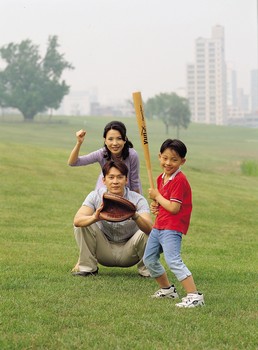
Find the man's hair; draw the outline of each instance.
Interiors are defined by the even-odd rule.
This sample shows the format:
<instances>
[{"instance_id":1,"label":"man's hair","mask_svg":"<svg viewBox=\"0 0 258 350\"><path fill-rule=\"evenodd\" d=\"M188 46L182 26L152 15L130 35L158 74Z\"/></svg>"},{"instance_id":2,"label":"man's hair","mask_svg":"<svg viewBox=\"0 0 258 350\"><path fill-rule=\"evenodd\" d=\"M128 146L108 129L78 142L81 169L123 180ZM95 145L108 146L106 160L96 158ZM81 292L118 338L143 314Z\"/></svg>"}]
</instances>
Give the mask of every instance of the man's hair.
<instances>
[{"instance_id":1,"label":"man's hair","mask_svg":"<svg viewBox=\"0 0 258 350\"><path fill-rule=\"evenodd\" d=\"M129 148L133 148L133 145L131 141L129 141L126 134L127 134L126 126L122 122L118 121L110 121L105 127L103 133L103 137L106 138L108 131L113 130L117 130L121 135L123 141L125 141L125 143L122 152L122 158L125 159L129 156ZM108 160L112 159L111 158L111 153L105 144L104 143L105 151L106 151L104 157L105 158Z\"/></svg>"},{"instance_id":2,"label":"man's hair","mask_svg":"<svg viewBox=\"0 0 258 350\"><path fill-rule=\"evenodd\" d=\"M167 149L169 149L175 151L181 158L185 158L187 152L187 148L183 142L177 139L168 139L164 141L160 148L160 152L161 154Z\"/></svg>"},{"instance_id":3,"label":"man's hair","mask_svg":"<svg viewBox=\"0 0 258 350\"><path fill-rule=\"evenodd\" d=\"M120 171L122 175L124 175L126 178L128 174L128 168L124 162L117 160L115 161L111 160L106 162L102 169L103 175L104 177L109 173L111 168L113 167Z\"/></svg>"}]
</instances>

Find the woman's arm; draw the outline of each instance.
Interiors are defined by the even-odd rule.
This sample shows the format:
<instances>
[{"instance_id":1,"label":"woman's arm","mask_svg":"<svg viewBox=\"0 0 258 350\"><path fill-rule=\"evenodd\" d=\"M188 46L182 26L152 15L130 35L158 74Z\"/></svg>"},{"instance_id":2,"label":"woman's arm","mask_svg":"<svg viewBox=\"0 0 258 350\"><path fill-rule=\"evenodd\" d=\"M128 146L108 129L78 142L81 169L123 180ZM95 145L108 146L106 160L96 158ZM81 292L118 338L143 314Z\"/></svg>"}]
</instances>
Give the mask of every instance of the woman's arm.
<instances>
[{"instance_id":1,"label":"woman's arm","mask_svg":"<svg viewBox=\"0 0 258 350\"><path fill-rule=\"evenodd\" d=\"M72 165L75 164L78 159L79 155L80 148L84 140L86 133L86 131L82 129L77 132L76 133L77 142L75 146L72 150L70 155L68 159L68 165Z\"/></svg>"},{"instance_id":2,"label":"woman's arm","mask_svg":"<svg viewBox=\"0 0 258 350\"><path fill-rule=\"evenodd\" d=\"M140 178L140 174L139 176L140 170L140 165L139 158L137 153L134 149L130 149L129 154L129 167L130 171L129 176L129 186L130 190L132 190L138 193L142 194L142 188Z\"/></svg>"}]
</instances>

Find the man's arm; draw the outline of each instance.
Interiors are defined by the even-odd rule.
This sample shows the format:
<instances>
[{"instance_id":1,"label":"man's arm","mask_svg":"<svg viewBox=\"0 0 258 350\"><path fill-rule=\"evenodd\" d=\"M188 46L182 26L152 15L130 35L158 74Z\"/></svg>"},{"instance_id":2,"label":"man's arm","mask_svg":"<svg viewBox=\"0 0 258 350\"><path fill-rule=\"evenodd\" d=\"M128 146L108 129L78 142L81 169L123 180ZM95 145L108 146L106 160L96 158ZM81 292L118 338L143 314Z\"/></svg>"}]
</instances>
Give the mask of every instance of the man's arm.
<instances>
[{"instance_id":1,"label":"man's arm","mask_svg":"<svg viewBox=\"0 0 258 350\"><path fill-rule=\"evenodd\" d=\"M102 206L100 206L94 213L94 210L90 207L86 206L82 206L77 212L74 218L74 225L78 227L86 227L98 221L99 221L99 213L102 208Z\"/></svg>"},{"instance_id":2,"label":"man's arm","mask_svg":"<svg viewBox=\"0 0 258 350\"><path fill-rule=\"evenodd\" d=\"M134 216L132 218L135 222L141 231L142 231L146 234L148 234L151 232L153 224L152 221L150 214L146 212L144 213L139 214L136 212Z\"/></svg>"}]
</instances>

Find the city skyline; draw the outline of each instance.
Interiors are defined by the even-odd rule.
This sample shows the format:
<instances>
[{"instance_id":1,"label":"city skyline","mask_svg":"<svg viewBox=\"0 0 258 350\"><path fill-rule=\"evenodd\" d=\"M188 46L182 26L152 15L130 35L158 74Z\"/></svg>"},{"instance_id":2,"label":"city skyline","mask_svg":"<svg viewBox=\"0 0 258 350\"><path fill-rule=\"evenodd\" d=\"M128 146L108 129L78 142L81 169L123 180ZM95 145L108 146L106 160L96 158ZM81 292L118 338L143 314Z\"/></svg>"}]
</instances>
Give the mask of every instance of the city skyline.
<instances>
[{"instance_id":1,"label":"city skyline","mask_svg":"<svg viewBox=\"0 0 258 350\"><path fill-rule=\"evenodd\" d=\"M255 0L207 0L184 0L179 3L174 0L79 0L75 2L71 0L3 0L1 4L0 21L0 46L13 42L17 43L28 38L38 45L44 54L49 35L57 35L59 39L60 52L64 53L66 59L74 65L75 69L64 74L64 78L71 87L71 92L95 90L101 103L119 103L131 97L132 91L141 90L144 100L158 93L175 91L186 87L186 65L193 61L194 43L198 37L208 38L211 34L211 28L217 24L225 28L225 60L233 66L238 75L238 85L250 94L250 71L257 68L257 5Z\"/></svg>"}]
</instances>

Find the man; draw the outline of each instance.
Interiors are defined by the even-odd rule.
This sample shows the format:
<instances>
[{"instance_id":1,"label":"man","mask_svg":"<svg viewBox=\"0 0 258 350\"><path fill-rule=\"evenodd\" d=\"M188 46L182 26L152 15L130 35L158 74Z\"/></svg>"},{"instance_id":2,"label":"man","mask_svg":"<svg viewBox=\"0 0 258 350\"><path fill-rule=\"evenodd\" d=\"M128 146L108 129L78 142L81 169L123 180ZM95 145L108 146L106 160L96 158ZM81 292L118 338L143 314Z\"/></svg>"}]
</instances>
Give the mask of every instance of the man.
<instances>
[{"instance_id":1,"label":"man","mask_svg":"<svg viewBox=\"0 0 258 350\"><path fill-rule=\"evenodd\" d=\"M152 228L152 222L148 202L142 195L130 190L126 187L128 171L127 167L123 162L111 160L104 165L103 170L103 181L105 186L89 193L74 218L74 234L80 251L78 263L72 273L75 276L83 276L96 275L98 272L98 262L104 266L115 267L129 267L137 264L138 272L142 277L149 277L150 275L142 260L148 236ZM136 206L136 212L131 219L120 222L110 222L99 219L103 194L104 192L119 195L125 198L131 202Z\"/></svg>"}]
</instances>

